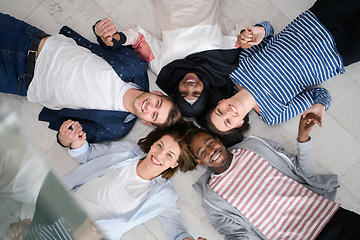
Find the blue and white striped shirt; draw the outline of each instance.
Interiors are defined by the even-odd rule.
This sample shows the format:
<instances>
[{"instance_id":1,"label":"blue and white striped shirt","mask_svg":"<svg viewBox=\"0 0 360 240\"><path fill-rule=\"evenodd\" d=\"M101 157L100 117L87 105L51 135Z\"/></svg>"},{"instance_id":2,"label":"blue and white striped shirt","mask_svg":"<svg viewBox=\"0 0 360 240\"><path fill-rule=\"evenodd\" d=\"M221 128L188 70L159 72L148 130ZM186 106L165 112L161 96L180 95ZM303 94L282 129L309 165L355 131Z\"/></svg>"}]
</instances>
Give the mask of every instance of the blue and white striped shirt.
<instances>
[{"instance_id":1,"label":"blue and white striped shirt","mask_svg":"<svg viewBox=\"0 0 360 240\"><path fill-rule=\"evenodd\" d=\"M29 228L28 233L24 239L25 240L73 240L72 234L70 229L70 225L68 221L63 217L59 219L51 225L48 225L40 224Z\"/></svg>"},{"instance_id":2,"label":"blue and white striped shirt","mask_svg":"<svg viewBox=\"0 0 360 240\"><path fill-rule=\"evenodd\" d=\"M273 29L269 22L265 22L258 24L264 27L266 31L266 36L262 42L258 45L242 51L239 56L239 67L229 75L233 82L238 84L248 90L254 97L260 109L260 116L267 124L274 125L286 121L307 109L315 103L322 103L328 109L330 105L331 99L329 92L323 88L313 88L309 90L305 90L308 86L316 85L328 79L344 72L342 59L340 55L337 51L333 37L329 32L309 10L300 15L294 20L281 32L273 36Z\"/></svg>"}]
</instances>

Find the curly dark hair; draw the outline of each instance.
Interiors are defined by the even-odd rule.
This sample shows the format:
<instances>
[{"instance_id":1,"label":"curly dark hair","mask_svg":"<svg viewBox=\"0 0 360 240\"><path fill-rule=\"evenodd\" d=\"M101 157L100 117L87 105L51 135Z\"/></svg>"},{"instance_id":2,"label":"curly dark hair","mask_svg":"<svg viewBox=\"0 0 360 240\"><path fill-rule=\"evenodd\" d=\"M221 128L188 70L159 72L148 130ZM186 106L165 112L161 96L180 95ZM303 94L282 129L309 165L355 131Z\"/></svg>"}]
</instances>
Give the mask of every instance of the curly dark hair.
<instances>
[{"instance_id":1,"label":"curly dark hair","mask_svg":"<svg viewBox=\"0 0 360 240\"><path fill-rule=\"evenodd\" d=\"M180 148L180 155L178 161L178 166L174 168L169 168L161 173L162 177L168 179L172 177L176 173L179 168L183 172L195 169L196 165L196 161L194 159L190 149L189 148L191 139L194 134L194 125L192 122L184 121L175 125L170 128L157 128L148 134L145 138L141 138L138 142L138 144L144 152L148 153L153 143L157 141L164 136L168 135L173 138L175 142L177 142Z\"/></svg>"},{"instance_id":2,"label":"curly dark hair","mask_svg":"<svg viewBox=\"0 0 360 240\"><path fill-rule=\"evenodd\" d=\"M250 128L249 118L248 114L244 117L244 121L241 127L232 129L226 132L223 132L219 131L211 121L211 114L215 108L217 106L215 105L207 111L203 116L202 118L197 118L198 123L202 126L207 129L211 135L216 136L221 140L226 148L227 148L242 141L244 138L245 132L247 132Z\"/></svg>"}]
</instances>

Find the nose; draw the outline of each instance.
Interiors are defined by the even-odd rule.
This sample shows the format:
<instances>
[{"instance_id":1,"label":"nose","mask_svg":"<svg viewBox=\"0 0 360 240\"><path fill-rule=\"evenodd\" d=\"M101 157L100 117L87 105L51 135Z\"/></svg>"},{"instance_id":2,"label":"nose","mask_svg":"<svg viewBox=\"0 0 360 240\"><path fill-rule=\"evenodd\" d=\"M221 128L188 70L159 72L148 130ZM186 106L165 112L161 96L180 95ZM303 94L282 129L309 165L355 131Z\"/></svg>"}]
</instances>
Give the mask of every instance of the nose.
<instances>
[{"instance_id":1,"label":"nose","mask_svg":"<svg viewBox=\"0 0 360 240\"><path fill-rule=\"evenodd\" d=\"M207 147L206 150L207 156L209 156L209 157L214 153L215 149L212 147Z\"/></svg>"}]
</instances>

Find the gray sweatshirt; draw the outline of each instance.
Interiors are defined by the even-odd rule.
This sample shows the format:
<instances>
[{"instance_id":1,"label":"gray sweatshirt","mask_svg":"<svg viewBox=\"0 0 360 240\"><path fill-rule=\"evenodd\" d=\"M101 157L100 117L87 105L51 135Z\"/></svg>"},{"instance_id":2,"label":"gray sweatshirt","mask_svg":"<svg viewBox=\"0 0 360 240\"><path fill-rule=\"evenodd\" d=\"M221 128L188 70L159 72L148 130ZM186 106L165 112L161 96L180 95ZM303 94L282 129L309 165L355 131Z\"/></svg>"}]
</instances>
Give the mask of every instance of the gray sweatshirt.
<instances>
[{"instance_id":1,"label":"gray sweatshirt","mask_svg":"<svg viewBox=\"0 0 360 240\"><path fill-rule=\"evenodd\" d=\"M298 142L298 154L296 155L286 152L282 145L271 140L251 136L246 138L241 142L229 148L230 151L237 148L245 149L254 152L259 155L279 171L290 178L300 183L305 187L326 198L334 201L338 185L337 175L314 175L315 156L311 138L308 142L302 143ZM215 172L209 167L206 171L193 186L203 199L202 205L206 212L212 224L218 233L224 235L227 240L238 239L249 239L249 234L251 234L257 239L267 239L244 215L210 188L208 184L211 174Z\"/></svg>"}]
</instances>

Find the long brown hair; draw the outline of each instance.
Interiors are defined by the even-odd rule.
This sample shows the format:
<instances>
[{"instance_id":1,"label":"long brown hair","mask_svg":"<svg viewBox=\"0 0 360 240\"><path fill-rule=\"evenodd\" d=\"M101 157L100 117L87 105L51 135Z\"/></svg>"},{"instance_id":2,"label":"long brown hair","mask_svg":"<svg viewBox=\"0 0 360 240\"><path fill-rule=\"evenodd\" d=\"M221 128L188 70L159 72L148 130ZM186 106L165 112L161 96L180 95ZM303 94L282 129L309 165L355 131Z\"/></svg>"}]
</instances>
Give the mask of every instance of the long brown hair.
<instances>
[{"instance_id":1,"label":"long brown hair","mask_svg":"<svg viewBox=\"0 0 360 240\"><path fill-rule=\"evenodd\" d=\"M166 135L168 135L173 138L175 142L177 142L180 148L180 155L178 161L178 166L174 168L169 168L161 174L163 178L169 179L175 174L178 169L183 172L195 169L196 163L190 150L189 149L191 139L193 135L194 130L194 126L192 122L183 121L183 122L175 125L170 128L162 129L164 128L157 128L150 132L146 137L139 140L138 144L144 152L148 153L152 145L161 138Z\"/></svg>"}]
</instances>

